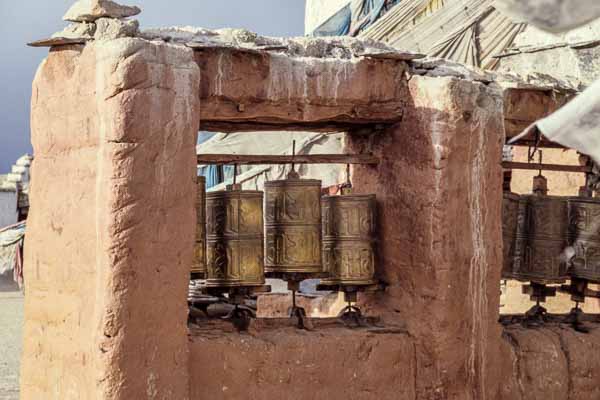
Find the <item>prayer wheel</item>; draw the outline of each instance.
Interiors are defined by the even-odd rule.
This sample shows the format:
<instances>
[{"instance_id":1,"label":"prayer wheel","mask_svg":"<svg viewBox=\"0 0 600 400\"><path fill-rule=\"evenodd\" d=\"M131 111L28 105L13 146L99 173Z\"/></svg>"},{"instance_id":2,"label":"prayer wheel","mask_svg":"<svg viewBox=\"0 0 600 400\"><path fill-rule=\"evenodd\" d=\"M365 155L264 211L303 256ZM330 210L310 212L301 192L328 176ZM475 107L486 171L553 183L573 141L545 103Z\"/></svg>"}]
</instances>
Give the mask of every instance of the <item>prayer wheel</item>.
<instances>
[{"instance_id":1,"label":"prayer wheel","mask_svg":"<svg viewBox=\"0 0 600 400\"><path fill-rule=\"evenodd\" d=\"M197 187L196 208L197 212L196 231L196 242L194 248L194 257L191 270L191 273L205 276L206 272L206 184L205 177L199 176L197 179Z\"/></svg>"},{"instance_id":2,"label":"prayer wheel","mask_svg":"<svg viewBox=\"0 0 600 400\"><path fill-rule=\"evenodd\" d=\"M503 263L502 278L507 279L513 279L513 268L515 253L517 235L517 231L519 219L519 212L520 196L516 194L508 192L504 192L503 198L502 215L503 250ZM523 239L523 235L519 235L519 238Z\"/></svg>"},{"instance_id":3,"label":"prayer wheel","mask_svg":"<svg viewBox=\"0 0 600 400\"><path fill-rule=\"evenodd\" d=\"M567 278L567 264L564 252L568 245L568 198L564 197L541 195L529 195L523 197L521 201L520 212L524 223L522 229L517 226L517 233L512 277L520 281L526 281L541 284L552 284L564 282Z\"/></svg>"},{"instance_id":4,"label":"prayer wheel","mask_svg":"<svg viewBox=\"0 0 600 400\"><path fill-rule=\"evenodd\" d=\"M293 171L286 180L270 181L265 183L265 226L266 246L265 271L271 273L295 273L320 274L323 270L321 255L321 209L320 205L321 187L321 181L301 179Z\"/></svg>"},{"instance_id":5,"label":"prayer wheel","mask_svg":"<svg viewBox=\"0 0 600 400\"><path fill-rule=\"evenodd\" d=\"M207 287L242 287L263 285L265 281L264 276L263 219L263 193L259 191L243 191L239 185L232 185L225 191L208 193L206 197L207 225Z\"/></svg>"},{"instance_id":6,"label":"prayer wheel","mask_svg":"<svg viewBox=\"0 0 600 400\"><path fill-rule=\"evenodd\" d=\"M350 286L369 285L375 283L376 213L376 195L361 195L345 194L340 196L324 196L321 201L323 220L322 228L323 240L323 258L324 268L329 277L320 282L326 285L341 285Z\"/></svg>"},{"instance_id":7,"label":"prayer wheel","mask_svg":"<svg viewBox=\"0 0 600 400\"><path fill-rule=\"evenodd\" d=\"M569 200L569 242L574 251L574 256L571 261L570 275L574 278L583 279L593 283L600 283L600 200L592 198L573 198Z\"/></svg>"}]
</instances>

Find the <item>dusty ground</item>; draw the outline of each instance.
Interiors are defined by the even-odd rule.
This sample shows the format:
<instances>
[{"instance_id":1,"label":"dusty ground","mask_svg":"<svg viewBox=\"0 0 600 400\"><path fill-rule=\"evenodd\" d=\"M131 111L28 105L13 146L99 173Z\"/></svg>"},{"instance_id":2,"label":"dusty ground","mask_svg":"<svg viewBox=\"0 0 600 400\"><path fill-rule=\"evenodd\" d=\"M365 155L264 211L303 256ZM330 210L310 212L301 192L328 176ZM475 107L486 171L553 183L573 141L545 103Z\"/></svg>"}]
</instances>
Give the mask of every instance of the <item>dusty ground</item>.
<instances>
[{"instance_id":1,"label":"dusty ground","mask_svg":"<svg viewBox=\"0 0 600 400\"><path fill-rule=\"evenodd\" d=\"M7 289L0 283L0 400L18 400L19 396L18 385L19 360L21 345L21 330L23 319L23 297L21 293L17 291L3 291Z\"/></svg>"}]
</instances>

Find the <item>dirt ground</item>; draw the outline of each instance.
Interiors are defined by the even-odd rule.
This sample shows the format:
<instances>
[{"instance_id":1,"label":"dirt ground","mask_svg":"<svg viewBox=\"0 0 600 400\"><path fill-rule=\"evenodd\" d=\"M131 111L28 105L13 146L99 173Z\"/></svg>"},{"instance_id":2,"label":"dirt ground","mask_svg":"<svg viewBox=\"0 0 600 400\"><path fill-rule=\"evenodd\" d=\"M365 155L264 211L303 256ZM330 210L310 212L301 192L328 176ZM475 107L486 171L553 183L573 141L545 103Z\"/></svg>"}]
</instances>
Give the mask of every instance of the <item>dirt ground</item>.
<instances>
[{"instance_id":1,"label":"dirt ground","mask_svg":"<svg viewBox=\"0 0 600 400\"><path fill-rule=\"evenodd\" d=\"M19 292L7 287L0 282L0 400L18 400L19 396L19 362L21 347L21 332L23 320L23 295Z\"/></svg>"}]
</instances>

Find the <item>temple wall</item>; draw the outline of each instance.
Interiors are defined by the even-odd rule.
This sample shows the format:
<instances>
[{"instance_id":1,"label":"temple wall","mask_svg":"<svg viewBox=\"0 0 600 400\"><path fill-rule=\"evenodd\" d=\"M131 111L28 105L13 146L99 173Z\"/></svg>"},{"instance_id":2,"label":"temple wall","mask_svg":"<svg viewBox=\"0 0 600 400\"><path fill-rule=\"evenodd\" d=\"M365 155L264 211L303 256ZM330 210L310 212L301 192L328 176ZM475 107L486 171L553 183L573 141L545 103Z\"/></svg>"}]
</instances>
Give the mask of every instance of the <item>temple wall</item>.
<instances>
[{"instance_id":1,"label":"temple wall","mask_svg":"<svg viewBox=\"0 0 600 400\"><path fill-rule=\"evenodd\" d=\"M505 117L502 91L494 85L448 77L405 76L405 63L373 60L363 65L381 72L397 66L400 79L374 76L379 95L399 109L398 122L375 134L349 134L348 152L373 152L381 159L379 166L356 166L352 172L357 193L377 193L380 231L378 276L389 285L385 291L359 297L366 314L381 317L381 328L351 330L338 325L317 327L314 331L300 331L284 323L255 321L248 333L236 333L228 324L214 322L187 328L186 294L195 233L195 141L201 115L201 97L211 98L215 75L202 84L200 71L211 72L211 63L183 46L138 39L121 39L53 49L38 71L32 91L32 135L35 153L30 200L32 205L26 247L26 310L21 386L23 399L271 399L332 399L505 400L539 398L582 400L596 399L600 367L598 329L584 335L559 325L527 330L514 326L503 329L498 322L500 297L502 168L500 163ZM241 80L222 80L228 95L247 99L245 90L259 89ZM304 123L328 109L329 97L312 102L314 114L299 113L288 118ZM275 103L255 103L250 119L273 116ZM365 90L368 82L347 93L348 105ZM403 99L390 98L389 93L400 93Z\"/></svg>"}]
</instances>

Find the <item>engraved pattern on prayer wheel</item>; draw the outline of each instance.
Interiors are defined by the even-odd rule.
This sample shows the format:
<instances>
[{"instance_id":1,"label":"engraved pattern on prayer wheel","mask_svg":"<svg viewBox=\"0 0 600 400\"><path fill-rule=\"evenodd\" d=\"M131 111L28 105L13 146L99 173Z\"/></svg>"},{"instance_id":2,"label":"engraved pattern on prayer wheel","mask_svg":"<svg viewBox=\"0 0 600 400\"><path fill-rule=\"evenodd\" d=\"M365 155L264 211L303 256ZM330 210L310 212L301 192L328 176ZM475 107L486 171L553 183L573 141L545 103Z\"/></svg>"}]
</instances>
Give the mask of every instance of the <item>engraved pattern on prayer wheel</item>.
<instances>
[{"instance_id":1,"label":"engraved pattern on prayer wheel","mask_svg":"<svg viewBox=\"0 0 600 400\"><path fill-rule=\"evenodd\" d=\"M600 283L600 200L596 199L573 198L569 200L569 242L573 248L575 254L571 262L571 266L570 273L572 277L588 280L593 283Z\"/></svg>"},{"instance_id":2,"label":"engraved pattern on prayer wheel","mask_svg":"<svg viewBox=\"0 0 600 400\"><path fill-rule=\"evenodd\" d=\"M265 268L266 272L291 273L321 273L323 269L321 256L321 209L320 205L321 189L321 180L292 179L265 182L265 225L266 249Z\"/></svg>"},{"instance_id":3,"label":"engraved pattern on prayer wheel","mask_svg":"<svg viewBox=\"0 0 600 400\"><path fill-rule=\"evenodd\" d=\"M503 243L503 263L502 278L507 279L513 279L513 266L514 262L517 236L517 231L519 219L519 195L508 192L503 193L502 221ZM519 235L519 239L523 239L523 235Z\"/></svg>"},{"instance_id":4,"label":"engraved pattern on prayer wheel","mask_svg":"<svg viewBox=\"0 0 600 400\"><path fill-rule=\"evenodd\" d=\"M230 190L210 193L206 195L207 209L207 275L206 286L213 287L232 287L255 286L264 285L263 204L263 193L259 191Z\"/></svg>"},{"instance_id":5,"label":"engraved pattern on prayer wheel","mask_svg":"<svg viewBox=\"0 0 600 400\"><path fill-rule=\"evenodd\" d=\"M206 275L206 182L205 177L199 176L197 179L197 188L196 207L197 213L196 232L195 236L196 240L194 248L194 256L191 271L191 273Z\"/></svg>"},{"instance_id":6,"label":"engraved pattern on prayer wheel","mask_svg":"<svg viewBox=\"0 0 600 400\"><path fill-rule=\"evenodd\" d=\"M524 229L517 228L517 235L513 271L514 278L521 281L528 281L541 284L563 283L567 278L567 264L563 254L568 244L568 198L564 197L550 196L531 195L523 197L523 207L521 212L524 218Z\"/></svg>"},{"instance_id":7,"label":"engraved pattern on prayer wheel","mask_svg":"<svg viewBox=\"0 0 600 400\"><path fill-rule=\"evenodd\" d=\"M341 196L326 196L321 199L323 220L323 258L324 268L329 277L321 281L324 284L357 285L367 285L375 283L376 214L376 195L343 195Z\"/></svg>"}]
</instances>

